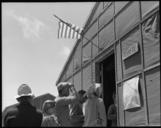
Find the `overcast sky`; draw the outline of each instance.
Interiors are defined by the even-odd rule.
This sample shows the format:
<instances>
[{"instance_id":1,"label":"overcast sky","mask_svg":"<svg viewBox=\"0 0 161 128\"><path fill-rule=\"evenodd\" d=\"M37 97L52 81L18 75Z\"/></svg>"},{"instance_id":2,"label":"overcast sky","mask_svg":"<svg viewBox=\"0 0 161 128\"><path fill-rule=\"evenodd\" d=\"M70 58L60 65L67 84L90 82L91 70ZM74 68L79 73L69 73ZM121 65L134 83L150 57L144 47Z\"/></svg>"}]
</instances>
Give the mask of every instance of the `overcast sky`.
<instances>
[{"instance_id":1,"label":"overcast sky","mask_svg":"<svg viewBox=\"0 0 161 128\"><path fill-rule=\"evenodd\" d=\"M46 93L50 93L57 96L57 90L55 86L55 83L58 78L61 71L73 47L76 42L76 39L57 39L58 21L53 15L53 13L65 20L74 24L78 26L83 27L95 3L93 2L85 2L87 3L80 2L72 3L74 2L62 3L24 3L19 3L2 3L2 109L7 106L16 103L15 97L17 94L17 90L19 86L23 83L30 85L35 96L38 96Z\"/></svg>"}]
</instances>

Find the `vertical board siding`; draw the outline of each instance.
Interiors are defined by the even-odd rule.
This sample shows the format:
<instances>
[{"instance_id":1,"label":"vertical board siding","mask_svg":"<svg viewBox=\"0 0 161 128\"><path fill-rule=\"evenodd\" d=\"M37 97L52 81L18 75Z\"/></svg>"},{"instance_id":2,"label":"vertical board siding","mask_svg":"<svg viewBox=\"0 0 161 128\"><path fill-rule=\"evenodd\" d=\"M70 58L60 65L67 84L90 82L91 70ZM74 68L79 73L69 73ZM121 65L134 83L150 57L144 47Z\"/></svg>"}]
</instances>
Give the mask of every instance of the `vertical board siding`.
<instances>
[{"instance_id":1,"label":"vertical board siding","mask_svg":"<svg viewBox=\"0 0 161 128\"><path fill-rule=\"evenodd\" d=\"M116 61L117 71L117 81L121 81L122 79L122 72L121 68L122 70L121 63L121 53L120 48L120 44L119 42L116 46L116 52L117 50L116 54L117 62Z\"/></svg>"},{"instance_id":2,"label":"vertical board siding","mask_svg":"<svg viewBox=\"0 0 161 128\"><path fill-rule=\"evenodd\" d=\"M100 2L98 8L97 8L95 13L92 18L90 22L91 25L101 13L103 10L103 2Z\"/></svg>"},{"instance_id":3,"label":"vertical board siding","mask_svg":"<svg viewBox=\"0 0 161 128\"><path fill-rule=\"evenodd\" d=\"M83 64L90 60L91 58L91 43L87 44L87 45L83 47L83 55L82 60L83 58Z\"/></svg>"},{"instance_id":4,"label":"vertical board siding","mask_svg":"<svg viewBox=\"0 0 161 128\"><path fill-rule=\"evenodd\" d=\"M72 75L73 71L73 58L72 58L69 63L68 67L67 68L66 76L67 78Z\"/></svg>"},{"instance_id":5,"label":"vertical board siding","mask_svg":"<svg viewBox=\"0 0 161 128\"><path fill-rule=\"evenodd\" d=\"M99 32L99 47L103 48L104 49L108 47L114 39L114 22L113 21L111 22L106 26Z\"/></svg>"},{"instance_id":6,"label":"vertical board siding","mask_svg":"<svg viewBox=\"0 0 161 128\"><path fill-rule=\"evenodd\" d=\"M149 113L149 123L152 124L157 124L161 125L161 104L160 89L160 67L159 67L157 68L156 68L152 70L147 72L145 75L147 90L148 105Z\"/></svg>"},{"instance_id":7,"label":"vertical board siding","mask_svg":"<svg viewBox=\"0 0 161 128\"><path fill-rule=\"evenodd\" d=\"M77 91L81 90L81 71L79 72L78 73L74 75L74 84L76 88Z\"/></svg>"},{"instance_id":8,"label":"vertical board siding","mask_svg":"<svg viewBox=\"0 0 161 128\"><path fill-rule=\"evenodd\" d=\"M146 124L145 115L145 107L144 109L145 102L144 104L145 100L144 102L145 96L144 98L145 94L143 83L143 80L141 76L140 77L138 87L140 100L141 106L142 107L137 108L133 108L125 111L125 115L126 119L125 117L126 122L125 125L128 126L144 125Z\"/></svg>"},{"instance_id":9,"label":"vertical board siding","mask_svg":"<svg viewBox=\"0 0 161 128\"><path fill-rule=\"evenodd\" d=\"M91 85L92 87L91 74L91 65L89 65L83 69L83 86L84 90L86 90L87 92L87 90Z\"/></svg>"},{"instance_id":10,"label":"vertical board siding","mask_svg":"<svg viewBox=\"0 0 161 128\"><path fill-rule=\"evenodd\" d=\"M130 1L124 1L118 2L120 1L116 1L115 4L115 14L116 14Z\"/></svg>"},{"instance_id":11,"label":"vertical board siding","mask_svg":"<svg viewBox=\"0 0 161 128\"><path fill-rule=\"evenodd\" d=\"M129 28L130 28L135 24L138 22L140 17L139 16L139 2L133 2L133 3L129 5L129 7L124 10L116 17L116 37L118 38L125 33L125 31L129 30Z\"/></svg>"},{"instance_id":12,"label":"vertical board siding","mask_svg":"<svg viewBox=\"0 0 161 128\"><path fill-rule=\"evenodd\" d=\"M108 6L108 8L99 18L99 28L100 28L107 23L113 18L114 14L114 10L113 3L112 6L111 4L109 8Z\"/></svg>"},{"instance_id":13,"label":"vertical board siding","mask_svg":"<svg viewBox=\"0 0 161 128\"><path fill-rule=\"evenodd\" d=\"M92 43L92 56L95 57L98 53L98 36L95 36L93 40L92 40L94 44L94 46ZM95 45L96 45L96 46L95 47Z\"/></svg>"},{"instance_id":14,"label":"vertical board siding","mask_svg":"<svg viewBox=\"0 0 161 128\"><path fill-rule=\"evenodd\" d=\"M121 85L122 86L118 85L117 84L118 88L118 92L119 98L118 97L119 103L118 105L119 109L119 121L118 119L120 126L124 126L124 113L123 109L124 111L123 100L123 86Z\"/></svg>"},{"instance_id":15,"label":"vertical board siding","mask_svg":"<svg viewBox=\"0 0 161 128\"><path fill-rule=\"evenodd\" d=\"M78 45L78 46L74 54L75 54L74 59L74 70L76 70L81 67L81 41Z\"/></svg>"},{"instance_id":16,"label":"vertical board siding","mask_svg":"<svg viewBox=\"0 0 161 128\"><path fill-rule=\"evenodd\" d=\"M90 27L86 33L85 32L85 37L89 39L89 40L97 33L98 29L98 25L97 20L94 24L93 23L91 27L90 25ZM83 44L85 44L89 41L87 39L83 39Z\"/></svg>"}]
</instances>

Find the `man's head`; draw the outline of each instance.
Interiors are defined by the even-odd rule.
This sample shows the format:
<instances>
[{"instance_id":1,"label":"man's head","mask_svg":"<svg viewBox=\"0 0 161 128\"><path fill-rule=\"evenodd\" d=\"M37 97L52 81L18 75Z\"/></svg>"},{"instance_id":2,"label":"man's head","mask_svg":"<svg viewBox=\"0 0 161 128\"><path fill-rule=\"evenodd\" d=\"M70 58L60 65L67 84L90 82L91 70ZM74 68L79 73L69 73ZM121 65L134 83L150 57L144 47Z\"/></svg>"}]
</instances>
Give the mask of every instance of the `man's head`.
<instances>
[{"instance_id":1,"label":"man's head","mask_svg":"<svg viewBox=\"0 0 161 128\"><path fill-rule=\"evenodd\" d=\"M44 115L50 115L54 113L55 111L55 101L53 100L47 100L43 103L42 110Z\"/></svg>"},{"instance_id":2,"label":"man's head","mask_svg":"<svg viewBox=\"0 0 161 128\"><path fill-rule=\"evenodd\" d=\"M77 92L79 93L78 94L80 103L84 103L85 101L86 100L84 94L85 96L86 91L85 90L81 90Z\"/></svg>"},{"instance_id":3,"label":"man's head","mask_svg":"<svg viewBox=\"0 0 161 128\"><path fill-rule=\"evenodd\" d=\"M72 87L72 84L68 82L60 82L57 86L58 92L60 97L61 96L69 96L71 85Z\"/></svg>"},{"instance_id":4,"label":"man's head","mask_svg":"<svg viewBox=\"0 0 161 128\"><path fill-rule=\"evenodd\" d=\"M20 103L24 102L28 102L31 103L34 96L30 87L26 84L23 84L19 86L17 93L18 95L16 97L17 101L21 102Z\"/></svg>"}]
</instances>

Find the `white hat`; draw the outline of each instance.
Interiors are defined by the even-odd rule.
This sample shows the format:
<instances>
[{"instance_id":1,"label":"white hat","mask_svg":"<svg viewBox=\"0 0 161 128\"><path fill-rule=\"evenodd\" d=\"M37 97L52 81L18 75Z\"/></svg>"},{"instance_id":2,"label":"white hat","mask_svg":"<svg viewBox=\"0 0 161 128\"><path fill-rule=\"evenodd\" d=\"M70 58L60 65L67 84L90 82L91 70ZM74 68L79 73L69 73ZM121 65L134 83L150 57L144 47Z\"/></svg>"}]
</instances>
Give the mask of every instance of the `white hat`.
<instances>
[{"instance_id":1,"label":"white hat","mask_svg":"<svg viewBox=\"0 0 161 128\"><path fill-rule=\"evenodd\" d=\"M30 87L26 84L24 84L20 85L20 87L18 89L17 93L18 95L17 94L16 99L24 96L32 96L30 97L34 96L32 93L32 91Z\"/></svg>"}]
</instances>

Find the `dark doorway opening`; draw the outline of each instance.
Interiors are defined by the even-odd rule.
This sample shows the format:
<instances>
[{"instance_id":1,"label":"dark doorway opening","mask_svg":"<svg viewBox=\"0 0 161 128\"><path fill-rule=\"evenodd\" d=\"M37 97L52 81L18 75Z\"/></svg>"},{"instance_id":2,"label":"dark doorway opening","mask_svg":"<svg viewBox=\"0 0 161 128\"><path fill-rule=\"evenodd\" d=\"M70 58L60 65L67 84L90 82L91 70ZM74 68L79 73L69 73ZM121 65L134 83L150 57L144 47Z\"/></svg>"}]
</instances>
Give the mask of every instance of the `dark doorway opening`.
<instances>
[{"instance_id":1,"label":"dark doorway opening","mask_svg":"<svg viewBox=\"0 0 161 128\"><path fill-rule=\"evenodd\" d=\"M110 56L105 59L100 63L100 68L102 69L100 69L102 74L101 76L101 80L100 80L103 85L103 97L105 105L107 117L107 126L111 126L112 125L112 121L108 119L108 111L111 104L114 104L113 95L114 94L116 94L115 75L115 61L114 54L111 54Z\"/></svg>"}]
</instances>

